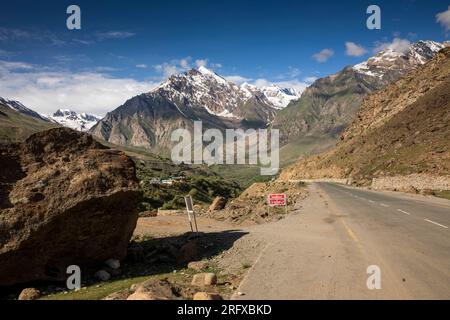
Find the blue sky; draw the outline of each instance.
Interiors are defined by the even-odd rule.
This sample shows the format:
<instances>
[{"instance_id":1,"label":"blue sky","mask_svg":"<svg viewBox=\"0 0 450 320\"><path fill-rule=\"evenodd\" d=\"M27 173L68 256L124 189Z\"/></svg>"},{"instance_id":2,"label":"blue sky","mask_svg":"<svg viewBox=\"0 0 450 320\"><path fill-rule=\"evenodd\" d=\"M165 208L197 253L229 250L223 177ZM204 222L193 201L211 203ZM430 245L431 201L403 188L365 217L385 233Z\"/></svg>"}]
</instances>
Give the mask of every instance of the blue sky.
<instances>
[{"instance_id":1,"label":"blue sky","mask_svg":"<svg viewBox=\"0 0 450 320\"><path fill-rule=\"evenodd\" d=\"M230 79L261 84L272 82L295 87L300 90L316 78L337 72L347 65L352 65L365 60L380 48L397 39L413 42L423 38L439 41L449 40L450 18L450 1L432 0L364 1L359 0L323 1L273 1L239 0L217 1L196 0L190 1L121 1L107 0L85 1L78 0L68 1L55 0L30 1L16 0L3 3L0 15L0 96L17 99L42 113L49 113L60 107L69 107L81 111L103 114L119 105L133 95L148 91L170 74L203 64ZM70 31L66 28L66 8L73 3L79 5L82 12L82 30ZM379 4L382 14L382 30L370 30L366 28L366 10L369 4ZM442 12L439 22L436 16Z\"/></svg>"}]
</instances>

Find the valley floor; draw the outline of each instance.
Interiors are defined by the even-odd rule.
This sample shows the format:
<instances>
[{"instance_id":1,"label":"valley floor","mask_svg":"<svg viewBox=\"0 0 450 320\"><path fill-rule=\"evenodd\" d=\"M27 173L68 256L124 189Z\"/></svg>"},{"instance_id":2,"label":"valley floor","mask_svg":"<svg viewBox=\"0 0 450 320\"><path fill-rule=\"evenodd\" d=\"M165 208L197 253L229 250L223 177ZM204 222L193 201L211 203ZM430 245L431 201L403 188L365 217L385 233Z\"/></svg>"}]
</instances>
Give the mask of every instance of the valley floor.
<instances>
[{"instance_id":1,"label":"valley floor","mask_svg":"<svg viewBox=\"0 0 450 320\"><path fill-rule=\"evenodd\" d=\"M203 233L201 240L204 257L219 277L220 285L210 289L221 293L225 299L274 300L322 299L450 299L450 200L391 192L377 192L324 182L308 184L309 196L292 206L290 214L280 221L258 225L235 225L203 217L198 218L199 231ZM184 268L171 272L175 266L152 271L144 270L143 276L128 273L120 280L90 287L86 291L50 296L49 299L100 299L111 293L148 279L157 278L166 278L188 292L188 298L196 291L189 285L195 271ZM169 243L185 236L189 228L187 217L183 214L172 216L160 216L152 218L140 218L134 236L143 238L150 244L161 242ZM378 266L381 271L381 290L368 290L367 283L369 266Z\"/></svg>"}]
</instances>

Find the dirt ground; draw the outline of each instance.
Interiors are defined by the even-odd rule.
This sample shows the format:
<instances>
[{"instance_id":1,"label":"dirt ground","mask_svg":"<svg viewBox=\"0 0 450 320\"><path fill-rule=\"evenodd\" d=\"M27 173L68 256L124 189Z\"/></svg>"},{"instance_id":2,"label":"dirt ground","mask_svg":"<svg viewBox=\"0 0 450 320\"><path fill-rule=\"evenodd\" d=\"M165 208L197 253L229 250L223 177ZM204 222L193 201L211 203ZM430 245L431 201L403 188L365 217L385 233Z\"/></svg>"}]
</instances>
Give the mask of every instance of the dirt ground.
<instances>
[{"instance_id":1,"label":"dirt ground","mask_svg":"<svg viewBox=\"0 0 450 320\"><path fill-rule=\"evenodd\" d=\"M212 262L217 265L223 274L231 274L240 277L250 268L265 244L264 240L250 233L248 228L251 228L252 223L237 226L230 223L209 218L201 217L197 217L197 223L199 231L205 234L206 237L213 235L216 240L215 243L223 245L224 250L217 255L211 258ZM189 221L186 215L182 214L179 215L139 218L134 236L150 236L153 238L161 238L177 236L190 231Z\"/></svg>"}]
</instances>

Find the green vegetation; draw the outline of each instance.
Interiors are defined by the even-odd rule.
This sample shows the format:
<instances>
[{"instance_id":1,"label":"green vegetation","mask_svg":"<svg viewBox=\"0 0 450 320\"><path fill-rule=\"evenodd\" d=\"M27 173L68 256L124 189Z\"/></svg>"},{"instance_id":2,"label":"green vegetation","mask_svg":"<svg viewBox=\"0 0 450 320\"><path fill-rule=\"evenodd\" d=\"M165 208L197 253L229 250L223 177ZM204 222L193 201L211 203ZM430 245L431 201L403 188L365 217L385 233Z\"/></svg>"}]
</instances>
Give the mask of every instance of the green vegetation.
<instances>
[{"instance_id":1,"label":"green vegetation","mask_svg":"<svg viewBox=\"0 0 450 320\"><path fill-rule=\"evenodd\" d=\"M66 293L62 292L45 296L40 300L100 300L111 294L122 290L129 289L133 284L137 284L145 281L153 277L151 276L142 276L140 277L135 277L126 279L122 279L105 282L101 284L96 284L82 288L81 290L75 291L71 291ZM167 278L168 274L164 274L156 276L162 279Z\"/></svg>"},{"instance_id":2,"label":"green vegetation","mask_svg":"<svg viewBox=\"0 0 450 320\"><path fill-rule=\"evenodd\" d=\"M436 191L434 192L435 196L446 199L450 200L450 190L444 190L442 191Z\"/></svg>"},{"instance_id":3,"label":"green vegetation","mask_svg":"<svg viewBox=\"0 0 450 320\"><path fill-rule=\"evenodd\" d=\"M242 189L246 189L254 183L263 182L267 182L273 179L273 176L262 176L260 173L260 167L255 165L214 165L209 168L219 175L227 179L229 179L238 183Z\"/></svg>"},{"instance_id":4,"label":"green vegetation","mask_svg":"<svg viewBox=\"0 0 450 320\"><path fill-rule=\"evenodd\" d=\"M148 280L162 280L166 279L171 283L179 287L189 287L192 278L198 271L185 268L174 272L143 276L138 276L109 281L90 285L82 288L76 291L69 291L46 295L39 300L100 300L113 293L125 290L130 289L132 285L139 284ZM224 275L221 270L215 267L209 267L203 271L215 273L218 277L218 283L225 283L230 280L228 275ZM217 286L216 288L219 293L224 294L229 294L227 286Z\"/></svg>"},{"instance_id":5,"label":"green vegetation","mask_svg":"<svg viewBox=\"0 0 450 320\"><path fill-rule=\"evenodd\" d=\"M280 148L280 165L282 169L298 161L300 157L306 156L310 156L324 151L334 146L338 139L326 136L320 137L309 136L307 137L300 138Z\"/></svg>"},{"instance_id":6,"label":"green vegetation","mask_svg":"<svg viewBox=\"0 0 450 320\"><path fill-rule=\"evenodd\" d=\"M206 166L184 165L186 164L176 165L168 160L136 160L137 175L144 193L144 199L141 209L143 211L154 210L158 208L162 208L167 210L184 208L185 204L184 200L184 196L191 195L196 204L210 204L216 196L220 196L228 198L232 198L236 197L243 191L237 182L224 178Z\"/></svg>"}]
</instances>

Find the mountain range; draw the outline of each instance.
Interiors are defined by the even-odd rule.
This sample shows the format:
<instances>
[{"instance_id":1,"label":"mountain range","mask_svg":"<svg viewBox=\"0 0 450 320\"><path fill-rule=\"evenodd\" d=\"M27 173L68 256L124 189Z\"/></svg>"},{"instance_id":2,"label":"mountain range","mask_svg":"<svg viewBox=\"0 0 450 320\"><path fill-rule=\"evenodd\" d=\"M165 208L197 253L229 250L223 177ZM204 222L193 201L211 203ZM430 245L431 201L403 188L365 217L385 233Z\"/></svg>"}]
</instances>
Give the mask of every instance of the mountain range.
<instances>
[{"instance_id":1,"label":"mountain range","mask_svg":"<svg viewBox=\"0 0 450 320\"><path fill-rule=\"evenodd\" d=\"M38 132L53 128L57 125L48 119L34 111L24 106L24 105L17 101L8 100L0 97L0 143L18 142L23 140L32 134Z\"/></svg>"},{"instance_id":2,"label":"mountain range","mask_svg":"<svg viewBox=\"0 0 450 320\"><path fill-rule=\"evenodd\" d=\"M20 102L19 101L11 100L0 97L0 104L9 108L21 114L29 116L46 122L50 122L50 120L46 117L40 114L25 106Z\"/></svg>"},{"instance_id":3,"label":"mountain range","mask_svg":"<svg viewBox=\"0 0 450 320\"><path fill-rule=\"evenodd\" d=\"M328 178L351 178L356 184L370 185L373 178L380 178L420 174L422 180L424 176L441 177L450 176L450 48L445 48L430 61L408 75L366 98L354 121L342 134L340 142L328 152L302 160L282 172L281 179L286 180ZM409 185L419 185L423 182L410 179Z\"/></svg>"},{"instance_id":4,"label":"mountain range","mask_svg":"<svg viewBox=\"0 0 450 320\"><path fill-rule=\"evenodd\" d=\"M133 98L115 110L109 113L90 130L93 135L110 143L156 150L168 149L171 145L170 134L176 128L191 128L193 120L202 121L204 128L216 128L222 130L229 128L275 128L280 130L281 142L285 145L306 137L329 137L337 140L339 136L355 118L365 97L406 75L431 59L440 50L449 45L432 41L420 41L405 49L388 47L366 61L355 66L350 66L333 75L319 79L303 92L301 96L292 89L275 86L260 88L247 83L236 85L204 67L173 76L152 91Z\"/></svg>"},{"instance_id":5,"label":"mountain range","mask_svg":"<svg viewBox=\"0 0 450 320\"><path fill-rule=\"evenodd\" d=\"M2 99L2 104L20 113L44 122L52 122L81 131L88 131L99 139L113 144L143 148L155 152L167 152L171 145L170 136L172 131L179 128L191 129L194 121L203 121L203 128L216 128L220 130L231 128L273 128L280 129L281 142L287 147L308 137L309 150L319 150L325 136L328 145L333 145L330 141L338 141L340 135L356 117L365 97L383 88L410 73L434 57L438 51L450 44L431 41L420 41L402 50L389 47L362 63L347 67L335 74L317 80L301 94L290 88L282 88L275 85L261 88L247 83L238 85L204 67L173 75L153 90L131 98L121 106L110 112L102 119L96 116L83 113L79 114L67 109L60 109L51 116L46 117L35 112L18 102ZM318 146L313 146L316 138ZM297 157L302 155L300 151Z\"/></svg>"},{"instance_id":6,"label":"mountain range","mask_svg":"<svg viewBox=\"0 0 450 320\"><path fill-rule=\"evenodd\" d=\"M272 86L261 89L246 83L239 86L229 81L203 66L181 74L173 75L159 86L147 93L134 97L115 110L109 113L90 130L93 135L99 138L115 144L147 148L152 150L170 146L170 135L173 130L179 128L191 128L194 120L203 122L203 128L215 128L223 130L229 128L263 128L268 127L278 111L283 108L291 101L300 98L295 90Z\"/></svg>"},{"instance_id":7,"label":"mountain range","mask_svg":"<svg viewBox=\"0 0 450 320\"><path fill-rule=\"evenodd\" d=\"M68 127L75 130L83 132L87 131L93 127L101 118L101 117L85 113L78 113L69 109L58 109L53 115L49 116L49 119L63 126Z\"/></svg>"},{"instance_id":8,"label":"mountain range","mask_svg":"<svg viewBox=\"0 0 450 320\"><path fill-rule=\"evenodd\" d=\"M283 144L287 144L296 140L300 137L311 136L328 136L337 138L354 119L365 97L370 94L401 78L433 58L438 51L446 47L449 43L440 43L432 41L420 41L403 50L389 47L364 62L354 66L350 66L335 74L319 79L306 89L299 100L294 101L278 113L273 122L272 128L280 129Z\"/></svg>"}]
</instances>

